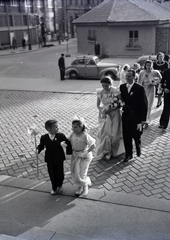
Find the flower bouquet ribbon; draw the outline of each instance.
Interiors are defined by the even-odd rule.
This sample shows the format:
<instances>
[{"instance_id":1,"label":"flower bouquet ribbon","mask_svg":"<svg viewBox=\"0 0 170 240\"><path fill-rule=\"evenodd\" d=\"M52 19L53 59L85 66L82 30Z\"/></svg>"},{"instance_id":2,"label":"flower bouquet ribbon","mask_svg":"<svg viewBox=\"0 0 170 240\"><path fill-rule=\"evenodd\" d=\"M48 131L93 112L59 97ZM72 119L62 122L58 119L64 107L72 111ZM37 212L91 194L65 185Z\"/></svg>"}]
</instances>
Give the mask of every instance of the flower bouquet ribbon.
<instances>
[{"instance_id":1,"label":"flower bouquet ribbon","mask_svg":"<svg viewBox=\"0 0 170 240\"><path fill-rule=\"evenodd\" d=\"M37 165L36 163L37 171L37 176L39 176L39 168L38 157L37 148L37 144L36 137L39 132L37 131L36 124L34 124L29 128L27 128L27 132L29 136L29 142L34 142L35 150L36 159Z\"/></svg>"}]
</instances>

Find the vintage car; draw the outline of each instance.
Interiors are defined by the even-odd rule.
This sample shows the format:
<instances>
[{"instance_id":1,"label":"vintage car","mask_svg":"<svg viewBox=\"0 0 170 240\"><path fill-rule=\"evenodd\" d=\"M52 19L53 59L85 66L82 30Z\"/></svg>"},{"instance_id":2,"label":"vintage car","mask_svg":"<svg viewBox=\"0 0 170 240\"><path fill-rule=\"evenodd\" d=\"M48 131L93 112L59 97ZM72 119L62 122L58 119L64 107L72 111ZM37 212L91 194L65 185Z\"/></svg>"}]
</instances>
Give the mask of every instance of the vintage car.
<instances>
[{"instance_id":1,"label":"vintage car","mask_svg":"<svg viewBox=\"0 0 170 240\"><path fill-rule=\"evenodd\" d=\"M142 70L144 67L145 61L149 59L153 61L153 62L157 60L156 56L157 57L156 55L142 55L144 56L139 57L136 62L136 63L140 64Z\"/></svg>"},{"instance_id":2,"label":"vintage car","mask_svg":"<svg viewBox=\"0 0 170 240\"><path fill-rule=\"evenodd\" d=\"M99 79L104 75L110 76L113 80L119 79L120 69L120 65L112 63L106 62L103 60L102 60L96 56L88 55L84 56L79 56L66 68L65 73L66 77L70 78L71 79L84 78Z\"/></svg>"}]
</instances>

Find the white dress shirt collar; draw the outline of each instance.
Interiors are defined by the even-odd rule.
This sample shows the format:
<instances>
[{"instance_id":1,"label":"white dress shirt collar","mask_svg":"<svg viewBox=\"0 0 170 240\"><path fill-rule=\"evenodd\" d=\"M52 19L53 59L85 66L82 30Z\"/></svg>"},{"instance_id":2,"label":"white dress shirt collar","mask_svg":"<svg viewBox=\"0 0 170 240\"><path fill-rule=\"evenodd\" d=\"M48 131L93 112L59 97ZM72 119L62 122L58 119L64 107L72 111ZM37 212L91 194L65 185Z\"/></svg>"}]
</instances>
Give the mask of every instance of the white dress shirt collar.
<instances>
[{"instance_id":1,"label":"white dress shirt collar","mask_svg":"<svg viewBox=\"0 0 170 240\"><path fill-rule=\"evenodd\" d=\"M52 140L54 140L55 136L55 134L50 134L49 132L49 138Z\"/></svg>"}]
</instances>

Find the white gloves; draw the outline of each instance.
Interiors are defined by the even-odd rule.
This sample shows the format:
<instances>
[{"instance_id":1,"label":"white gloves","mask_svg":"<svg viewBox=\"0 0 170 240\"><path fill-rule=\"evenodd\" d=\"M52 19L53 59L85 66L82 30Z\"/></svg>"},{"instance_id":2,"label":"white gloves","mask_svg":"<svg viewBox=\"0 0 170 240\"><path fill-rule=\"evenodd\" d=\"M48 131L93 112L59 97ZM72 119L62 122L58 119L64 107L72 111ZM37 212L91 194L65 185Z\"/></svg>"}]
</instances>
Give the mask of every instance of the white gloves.
<instances>
[{"instance_id":1,"label":"white gloves","mask_svg":"<svg viewBox=\"0 0 170 240\"><path fill-rule=\"evenodd\" d=\"M68 145L64 142L66 141L63 141L59 144L64 148L68 147L66 146Z\"/></svg>"},{"instance_id":2,"label":"white gloves","mask_svg":"<svg viewBox=\"0 0 170 240\"><path fill-rule=\"evenodd\" d=\"M84 152L79 154L80 159L81 158L85 158L87 156L88 152L86 149Z\"/></svg>"}]
</instances>

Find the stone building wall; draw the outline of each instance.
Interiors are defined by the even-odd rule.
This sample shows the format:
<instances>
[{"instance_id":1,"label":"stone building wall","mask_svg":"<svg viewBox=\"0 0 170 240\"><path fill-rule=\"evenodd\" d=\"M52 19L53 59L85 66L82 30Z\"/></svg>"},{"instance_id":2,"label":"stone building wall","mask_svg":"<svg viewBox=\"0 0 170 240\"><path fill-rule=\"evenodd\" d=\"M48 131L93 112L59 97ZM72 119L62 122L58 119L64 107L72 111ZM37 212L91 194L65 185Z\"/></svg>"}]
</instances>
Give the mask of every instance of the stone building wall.
<instances>
[{"instance_id":1,"label":"stone building wall","mask_svg":"<svg viewBox=\"0 0 170 240\"><path fill-rule=\"evenodd\" d=\"M161 52L168 53L168 41L169 35L168 37L169 28L167 27L157 27L156 30L155 48L155 53Z\"/></svg>"}]
</instances>

